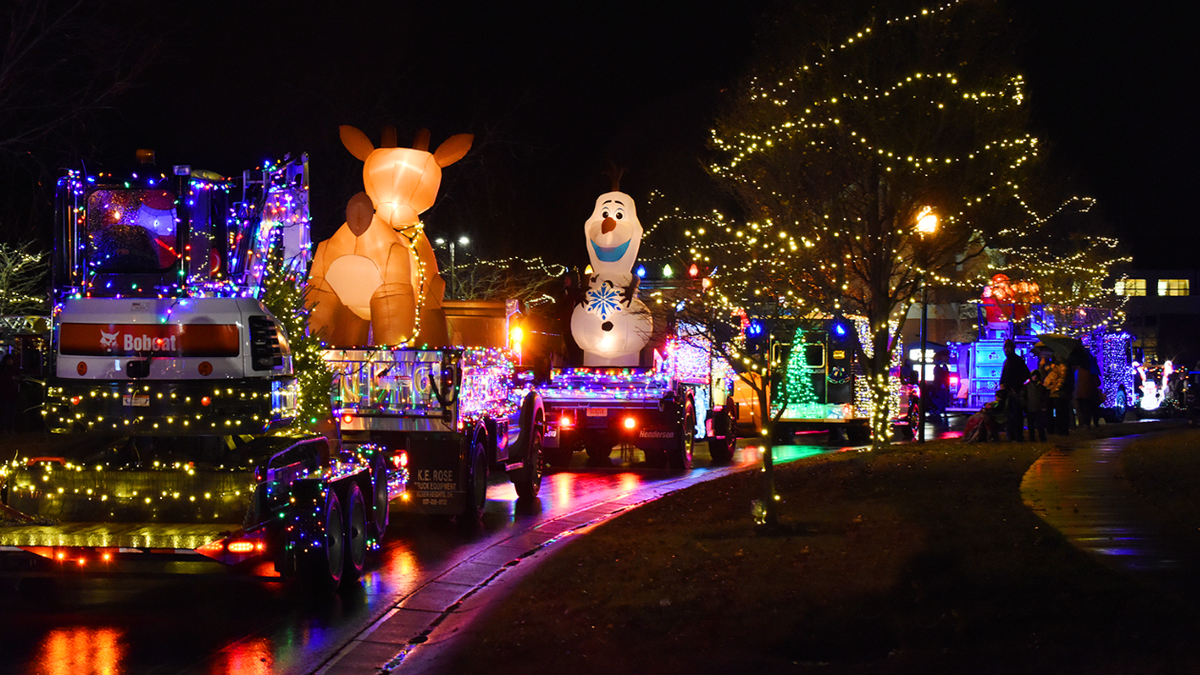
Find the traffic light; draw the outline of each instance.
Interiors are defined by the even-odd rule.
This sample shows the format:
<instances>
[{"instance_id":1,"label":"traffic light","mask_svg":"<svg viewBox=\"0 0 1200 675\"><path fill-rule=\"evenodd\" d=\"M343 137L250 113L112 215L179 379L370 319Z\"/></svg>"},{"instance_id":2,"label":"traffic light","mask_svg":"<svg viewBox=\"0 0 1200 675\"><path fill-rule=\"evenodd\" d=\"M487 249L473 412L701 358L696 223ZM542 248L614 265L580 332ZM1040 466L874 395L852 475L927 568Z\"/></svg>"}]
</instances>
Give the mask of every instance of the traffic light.
<instances>
[{"instance_id":1,"label":"traffic light","mask_svg":"<svg viewBox=\"0 0 1200 675\"><path fill-rule=\"evenodd\" d=\"M747 325L745 332L746 344L746 352L750 354L760 354L766 351L769 335L763 323L756 319L752 319Z\"/></svg>"}]
</instances>

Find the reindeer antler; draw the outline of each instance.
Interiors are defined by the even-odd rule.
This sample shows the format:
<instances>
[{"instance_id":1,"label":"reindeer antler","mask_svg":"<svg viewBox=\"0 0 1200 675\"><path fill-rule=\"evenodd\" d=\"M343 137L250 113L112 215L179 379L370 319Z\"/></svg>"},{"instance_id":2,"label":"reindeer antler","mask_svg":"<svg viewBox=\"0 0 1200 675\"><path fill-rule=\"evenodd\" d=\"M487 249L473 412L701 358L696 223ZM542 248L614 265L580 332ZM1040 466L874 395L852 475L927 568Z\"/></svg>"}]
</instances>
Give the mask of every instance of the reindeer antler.
<instances>
[{"instance_id":1,"label":"reindeer antler","mask_svg":"<svg viewBox=\"0 0 1200 675\"><path fill-rule=\"evenodd\" d=\"M620 190L620 181L625 169L619 166L613 161L609 159L609 167L603 173L609 177L611 182L611 191L615 192Z\"/></svg>"}]
</instances>

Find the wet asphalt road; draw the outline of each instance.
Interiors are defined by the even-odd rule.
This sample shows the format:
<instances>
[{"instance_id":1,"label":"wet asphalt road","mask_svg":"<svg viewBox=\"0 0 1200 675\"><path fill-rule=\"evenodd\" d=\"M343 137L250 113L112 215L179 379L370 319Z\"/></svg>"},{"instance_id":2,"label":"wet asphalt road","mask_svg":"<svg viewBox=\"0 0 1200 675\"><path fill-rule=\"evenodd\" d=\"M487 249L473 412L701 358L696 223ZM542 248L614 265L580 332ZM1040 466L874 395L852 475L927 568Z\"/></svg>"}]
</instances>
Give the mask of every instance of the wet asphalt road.
<instances>
[{"instance_id":1,"label":"wet asphalt road","mask_svg":"<svg viewBox=\"0 0 1200 675\"><path fill-rule=\"evenodd\" d=\"M624 458L615 450L609 467L585 467L585 457L578 453L570 470L547 474L537 502L518 505L515 492L501 471L490 477L487 509L481 524L470 530L443 519L402 516L393 518L384 548L370 557L364 578L330 598L312 599L297 585L274 581L268 564L261 574L232 574L217 564L177 563L171 574L0 578L0 673L237 673L241 675L264 673L356 672L345 657L347 645L401 609L426 603L436 617L439 582L459 583L467 573L484 578L504 568L522 550L542 546L583 525L683 487L761 462L757 447L741 447L730 466L712 467L705 444L697 443L695 469L685 475L639 467L640 453ZM812 446L777 446L777 461L843 449L818 437ZM385 645L367 658L365 672L375 672L401 649Z\"/></svg>"}]
</instances>

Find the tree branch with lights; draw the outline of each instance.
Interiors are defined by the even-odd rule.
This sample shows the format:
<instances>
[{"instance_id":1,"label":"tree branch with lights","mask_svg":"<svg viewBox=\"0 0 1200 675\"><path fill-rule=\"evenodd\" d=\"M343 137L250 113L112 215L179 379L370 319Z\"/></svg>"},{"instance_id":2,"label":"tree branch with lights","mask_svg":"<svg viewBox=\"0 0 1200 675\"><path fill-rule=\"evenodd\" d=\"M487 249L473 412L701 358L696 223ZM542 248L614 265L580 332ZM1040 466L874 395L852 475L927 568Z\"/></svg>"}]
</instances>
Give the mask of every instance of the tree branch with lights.
<instances>
[{"instance_id":1,"label":"tree branch with lights","mask_svg":"<svg viewBox=\"0 0 1200 675\"><path fill-rule=\"evenodd\" d=\"M1026 132L1025 81L1010 65L1011 44L993 5L969 0L900 18L874 20L839 43L815 42L782 48L742 84L713 128L711 145L717 156L709 171L740 205L744 218L711 219L707 225L688 229L688 255L714 269L706 300L726 316L739 309L752 316L816 317L841 315L863 317L868 327L855 349L872 388L872 429L875 444L886 443L891 436L889 376L894 354L896 324L924 284L947 279L946 271L968 258L981 256L989 236L1028 217L1018 190L1037 156L1038 140ZM937 230L923 234L917 222L929 213L937 217ZM767 355L754 365L768 370L776 366Z\"/></svg>"}]
</instances>

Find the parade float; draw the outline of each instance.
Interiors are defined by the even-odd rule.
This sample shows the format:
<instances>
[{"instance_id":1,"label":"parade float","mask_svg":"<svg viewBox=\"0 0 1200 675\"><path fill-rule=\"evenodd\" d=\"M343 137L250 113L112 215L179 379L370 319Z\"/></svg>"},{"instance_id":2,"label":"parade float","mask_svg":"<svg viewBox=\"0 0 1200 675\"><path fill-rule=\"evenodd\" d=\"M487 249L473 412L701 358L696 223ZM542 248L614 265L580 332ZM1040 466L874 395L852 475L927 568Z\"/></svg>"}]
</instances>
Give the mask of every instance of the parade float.
<instances>
[{"instance_id":1,"label":"parade float","mask_svg":"<svg viewBox=\"0 0 1200 675\"><path fill-rule=\"evenodd\" d=\"M0 552L7 570L119 572L182 561L215 561L243 568L263 561L280 576L297 577L325 592L362 572L367 550L378 548L387 528L389 502L403 495L408 473L373 447L342 448L291 425L302 407L292 345L301 340L262 302L268 288L302 276L309 259L308 166L304 156L266 165L233 179L179 164L164 171L147 162L125 172L87 173L71 169L59 180L56 199L57 244L53 260L52 373L46 385L45 423L52 432L84 434L110 443L85 462L64 457L23 457L3 467L0 513L9 526L0 529Z\"/></svg>"},{"instance_id":2,"label":"parade float","mask_svg":"<svg viewBox=\"0 0 1200 675\"><path fill-rule=\"evenodd\" d=\"M441 169L460 159L470 149L472 135L455 134L430 153L428 131L420 131L413 148L396 148L395 131L386 129L378 149L354 127L342 126L341 137L346 149L363 162L364 191L349 199L345 221L332 238L318 245L309 279L310 329L326 344L325 359L335 373L333 413L344 449L379 447L389 462L407 468L411 478L399 503L406 513L455 515L464 523L477 523L485 508L488 470L501 464L521 498L532 499L540 489L543 465L541 442L543 412L538 394L517 371L519 347L510 340L510 323L517 309L514 302L455 303L455 315L449 323L443 303L444 284L419 215L433 205L441 180ZM450 344L452 332L462 344Z\"/></svg>"}]
</instances>

